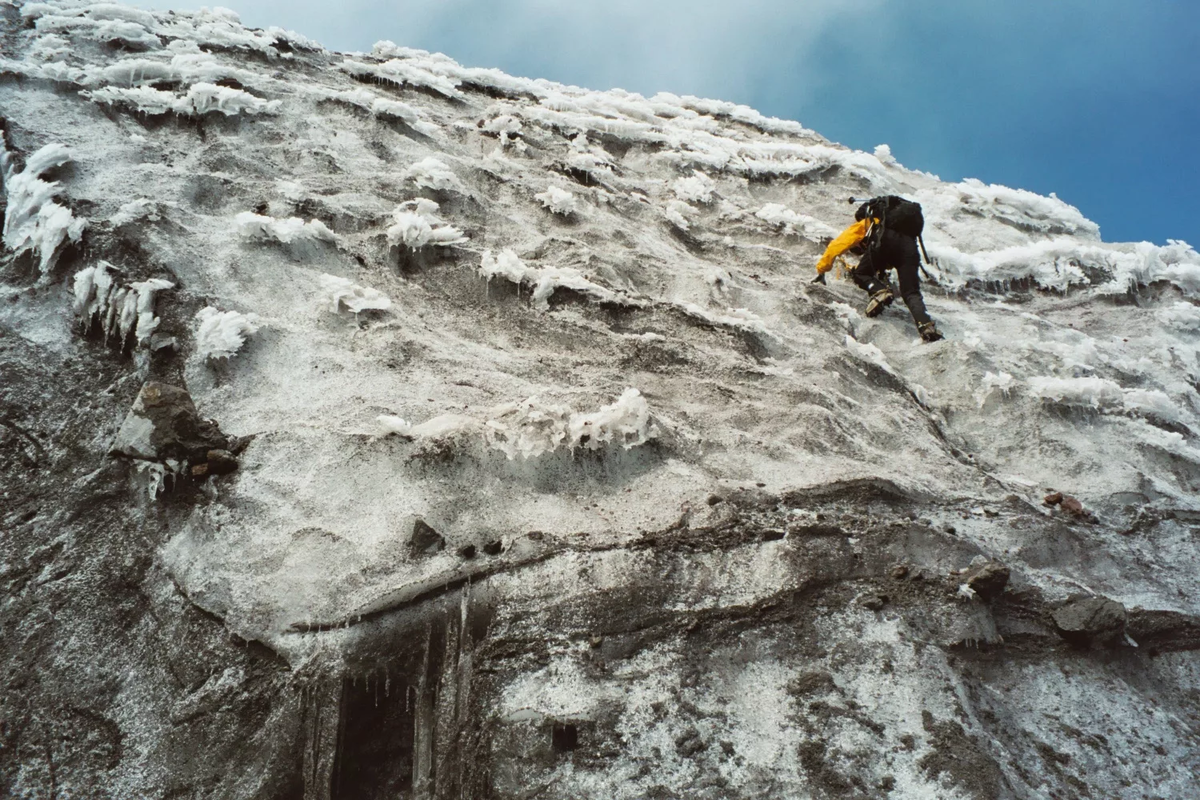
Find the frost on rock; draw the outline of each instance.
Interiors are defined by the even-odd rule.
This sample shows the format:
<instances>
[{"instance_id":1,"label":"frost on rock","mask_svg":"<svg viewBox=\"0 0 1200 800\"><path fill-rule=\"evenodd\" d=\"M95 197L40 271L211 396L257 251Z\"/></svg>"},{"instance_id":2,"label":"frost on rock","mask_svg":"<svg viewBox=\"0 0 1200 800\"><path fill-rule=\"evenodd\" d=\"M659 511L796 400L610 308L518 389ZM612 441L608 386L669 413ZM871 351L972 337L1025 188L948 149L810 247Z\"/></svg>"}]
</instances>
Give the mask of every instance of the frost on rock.
<instances>
[{"instance_id":1,"label":"frost on rock","mask_svg":"<svg viewBox=\"0 0 1200 800\"><path fill-rule=\"evenodd\" d=\"M344 309L356 314L370 310L382 311L391 308L392 302L387 296L377 290L356 284L345 278L327 274L321 274L320 281L322 288L326 295L330 311L337 314Z\"/></svg>"},{"instance_id":2,"label":"frost on rock","mask_svg":"<svg viewBox=\"0 0 1200 800\"><path fill-rule=\"evenodd\" d=\"M506 249L496 256L489 249L483 253L479 275L488 281L497 276L516 284L528 284L532 286L532 302L535 308L548 311L550 298L556 289L563 288L577 292L601 302L617 303L623 305L638 305L635 301L593 282L578 270L571 268L543 267L533 267L525 264L512 250Z\"/></svg>"},{"instance_id":3,"label":"frost on rock","mask_svg":"<svg viewBox=\"0 0 1200 800\"><path fill-rule=\"evenodd\" d=\"M762 318L745 308L714 310L706 309L694 303L682 303L678 306L685 314L709 324L768 336L772 335Z\"/></svg>"},{"instance_id":4,"label":"frost on rock","mask_svg":"<svg viewBox=\"0 0 1200 800\"><path fill-rule=\"evenodd\" d=\"M1167 327L1182 331L1200 331L1200 307L1187 302L1177 302L1171 305L1161 308L1156 314L1159 320Z\"/></svg>"},{"instance_id":5,"label":"frost on rock","mask_svg":"<svg viewBox=\"0 0 1200 800\"><path fill-rule=\"evenodd\" d=\"M379 64L371 64L349 59L343 61L341 68L356 78L429 89L447 98L460 99L463 95L457 88L459 81L439 75L426 68L424 64L412 59L394 58Z\"/></svg>"},{"instance_id":6,"label":"frost on rock","mask_svg":"<svg viewBox=\"0 0 1200 800\"><path fill-rule=\"evenodd\" d=\"M572 139L566 162L568 168L593 180L599 182L612 175L612 163L607 153L604 149L594 145L589 141L586 132L581 131Z\"/></svg>"},{"instance_id":7,"label":"frost on rock","mask_svg":"<svg viewBox=\"0 0 1200 800\"><path fill-rule=\"evenodd\" d=\"M678 178L672 183L671 188L677 199L687 203L697 202L702 203L708 203L712 201L712 196L716 186L715 181L699 170L694 170L691 176Z\"/></svg>"},{"instance_id":8,"label":"frost on rock","mask_svg":"<svg viewBox=\"0 0 1200 800\"><path fill-rule=\"evenodd\" d=\"M412 181L418 187L431 189L435 191L449 191L461 193L465 191L462 183L448 165L435 157L428 157L413 164L404 174L405 179Z\"/></svg>"},{"instance_id":9,"label":"frost on rock","mask_svg":"<svg viewBox=\"0 0 1200 800\"><path fill-rule=\"evenodd\" d=\"M88 222L75 218L71 210L55 201L62 192L60 182L42 180L42 174L71 161L70 151L61 144L48 144L29 157L23 170L17 172L15 154L8 149L5 133L0 130L0 166L6 198L6 206L3 231L3 243L16 255L31 251L38 256L40 273L45 277L53 270L62 246L67 241L78 243Z\"/></svg>"},{"instance_id":10,"label":"frost on rock","mask_svg":"<svg viewBox=\"0 0 1200 800\"><path fill-rule=\"evenodd\" d=\"M539 201L543 206L553 213L564 216L568 216L577 212L578 208L575 196L568 191L556 186L549 186L546 191L535 195L535 199Z\"/></svg>"},{"instance_id":11,"label":"frost on rock","mask_svg":"<svg viewBox=\"0 0 1200 800\"><path fill-rule=\"evenodd\" d=\"M432 137L436 135L440 129L437 125L429 121L418 111L408 104L398 101L380 98L373 101L370 108L371 112L377 117L398 119L425 136Z\"/></svg>"},{"instance_id":12,"label":"frost on rock","mask_svg":"<svg viewBox=\"0 0 1200 800\"><path fill-rule=\"evenodd\" d=\"M109 218L109 223L115 228L143 219L153 222L160 220L155 203L147 198L140 198L122 204L114 215Z\"/></svg>"},{"instance_id":13,"label":"frost on rock","mask_svg":"<svg viewBox=\"0 0 1200 800\"><path fill-rule=\"evenodd\" d=\"M681 230L685 231L689 230L692 217L696 216L697 210L689 204L681 200L674 199L669 201L662 212L664 217L668 222Z\"/></svg>"},{"instance_id":14,"label":"frost on rock","mask_svg":"<svg viewBox=\"0 0 1200 800\"><path fill-rule=\"evenodd\" d=\"M428 246L447 247L465 243L469 240L461 231L442 220L438 214L439 204L423 197L400 204L393 212L392 223L387 230L387 240L392 247L403 247L416 251Z\"/></svg>"},{"instance_id":15,"label":"frost on rock","mask_svg":"<svg viewBox=\"0 0 1200 800\"><path fill-rule=\"evenodd\" d=\"M1081 407L1109 413L1128 413L1138 415L1147 415L1170 422L1180 422L1183 418L1182 412L1166 393L1156 389L1136 388L1125 388L1113 380L1095 376L1070 378L1063 378L1039 376L1030 378L1027 382L1031 395L1044 401L1068 407Z\"/></svg>"},{"instance_id":16,"label":"frost on rock","mask_svg":"<svg viewBox=\"0 0 1200 800\"><path fill-rule=\"evenodd\" d=\"M163 82L202 83L214 84L222 80L233 80L243 85L252 85L256 79L255 73L224 62L207 53L175 53L169 61L144 57L123 59L105 67L94 67L83 71L81 82L86 85L100 87L113 84L130 88L150 85Z\"/></svg>"},{"instance_id":17,"label":"frost on rock","mask_svg":"<svg viewBox=\"0 0 1200 800\"><path fill-rule=\"evenodd\" d=\"M616 402L589 413L574 412L569 406L543 403L537 397L495 410L485 424L484 435L489 446L505 453L510 458L533 458L563 448L574 450L581 448L594 451L617 447L627 450L645 443L658 436L658 429L652 422L648 404L637 389L627 388Z\"/></svg>"},{"instance_id":18,"label":"frost on rock","mask_svg":"<svg viewBox=\"0 0 1200 800\"><path fill-rule=\"evenodd\" d=\"M1200 295L1200 255L1185 242L1172 241L1164 247L1145 242L1126 245L1084 241L1063 236L1028 244L1014 245L970 253L963 252L930 237L926 239L929 252L951 288L957 288L972 280L1002 284L1030 277L1039 287L1064 292L1074 287L1094 286L1102 294L1124 294L1139 285L1148 285L1157 281L1167 281L1177 286L1190 296Z\"/></svg>"},{"instance_id":19,"label":"frost on rock","mask_svg":"<svg viewBox=\"0 0 1200 800\"><path fill-rule=\"evenodd\" d=\"M222 312L211 306L200 310L195 316L199 324L195 332L196 354L201 358L207 360L228 359L237 353L245 343L247 338L258 331L260 326L257 315L247 315L234 311Z\"/></svg>"},{"instance_id":20,"label":"frost on rock","mask_svg":"<svg viewBox=\"0 0 1200 800\"><path fill-rule=\"evenodd\" d=\"M981 380L979 389L975 394L978 405L982 408L995 389L999 389L1002 396L1007 398L1015 383L1014 377L1009 373L1002 371L998 373L987 371Z\"/></svg>"},{"instance_id":21,"label":"frost on rock","mask_svg":"<svg viewBox=\"0 0 1200 800\"><path fill-rule=\"evenodd\" d=\"M443 415L414 426L397 417L381 416L378 420L385 431L420 440L452 440L479 435L489 448L502 452L510 459L532 459L562 450L573 451L581 449L592 451L627 450L643 445L659 436L660 432L651 415L648 403L638 390L628 387L615 402L588 413L577 412L567 404L548 402L536 397L490 409L481 416L462 414Z\"/></svg>"},{"instance_id":22,"label":"frost on rock","mask_svg":"<svg viewBox=\"0 0 1200 800\"><path fill-rule=\"evenodd\" d=\"M95 323L100 324L105 340L115 337L123 345L133 333L139 345L145 345L159 325L161 320L154 314L154 299L157 292L174 288L174 283L161 279L152 279L123 286L117 284L112 265L102 261L95 266L86 268L76 273L73 280L74 309L86 334Z\"/></svg>"},{"instance_id":23,"label":"frost on rock","mask_svg":"<svg viewBox=\"0 0 1200 800\"><path fill-rule=\"evenodd\" d=\"M238 233L244 238L260 241L277 242L287 245L299 242L325 242L340 246L343 241L319 220L315 219L306 222L296 217L281 219L249 212L241 212L234 218Z\"/></svg>"},{"instance_id":24,"label":"frost on rock","mask_svg":"<svg viewBox=\"0 0 1200 800\"><path fill-rule=\"evenodd\" d=\"M366 89L358 89L334 91L322 90L317 94L322 98L351 105L367 111L377 117L398 119L423 135L432 137L440 131L439 127L427 119L426 115L411 105L403 102L380 96Z\"/></svg>"},{"instance_id":25,"label":"frost on rock","mask_svg":"<svg viewBox=\"0 0 1200 800\"><path fill-rule=\"evenodd\" d=\"M520 135L523 127L521 120L512 114L502 114L485 121L480 128L483 132L498 137L502 147L507 147L516 141Z\"/></svg>"},{"instance_id":26,"label":"frost on rock","mask_svg":"<svg viewBox=\"0 0 1200 800\"><path fill-rule=\"evenodd\" d=\"M278 114L281 104L280 100L264 100L240 89L207 83L197 83L190 86L186 94L181 96L147 86L128 88L107 86L84 94L95 102L132 107L140 112L155 116L172 112L182 116L201 116L210 112L218 112L228 116L240 114Z\"/></svg>"},{"instance_id":27,"label":"frost on rock","mask_svg":"<svg viewBox=\"0 0 1200 800\"><path fill-rule=\"evenodd\" d=\"M46 3L32 3L22 7L22 17L33 22L38 33L59 34L78 37L103 43L118 42L126 48L132 50L156 50L162 48L162 40L151 30L157 26L154 14L115 4L99 4L74 7L67 5L53 5Z\"/></svg>"},{"instance_id":28,"label":"frost on rock","mask_svg":"<svg viewBox=\"0 0 1200 800\"><path fill-rule=\"evenodd\" d=\"M839 232L827 224L813 217L795 212L781 204L767 204L755 213L755 217L781 229L785 234L798 234L814 240L836 236Z\"/></svg>"}]
</instances>

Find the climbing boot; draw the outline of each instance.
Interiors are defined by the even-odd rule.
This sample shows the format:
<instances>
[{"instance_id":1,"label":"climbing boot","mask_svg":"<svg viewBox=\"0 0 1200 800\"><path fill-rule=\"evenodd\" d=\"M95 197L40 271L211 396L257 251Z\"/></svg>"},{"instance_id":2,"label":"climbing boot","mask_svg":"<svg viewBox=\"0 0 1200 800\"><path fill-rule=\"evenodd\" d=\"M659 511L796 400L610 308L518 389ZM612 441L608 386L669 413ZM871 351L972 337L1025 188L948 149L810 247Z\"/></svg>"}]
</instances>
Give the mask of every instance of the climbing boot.
<instances>
[{"instance_id":1,"label":"climbing boot","mask_svg":"<svg viewBox=\"0 0 1200 800\"><path fill-rule=\"evenodd\" d=\"M943 335L938 331L933 321L930 321L918 324L918 330L924 342L929 343L935 342L943 339Z\"/></svg>"},{"instance_id":2,"label":"climbing boot","mask_svg":"<svg viewBox=\"0 0 1200 800\"><path fill-rule=\"evenodd\" d=\"M865 315L872 318L877 316L883 312L885 308L891 304L894 300L894 293L888 288L883 288L873 294L872 295L866 307Z\"/></svg>"}]
</instances>

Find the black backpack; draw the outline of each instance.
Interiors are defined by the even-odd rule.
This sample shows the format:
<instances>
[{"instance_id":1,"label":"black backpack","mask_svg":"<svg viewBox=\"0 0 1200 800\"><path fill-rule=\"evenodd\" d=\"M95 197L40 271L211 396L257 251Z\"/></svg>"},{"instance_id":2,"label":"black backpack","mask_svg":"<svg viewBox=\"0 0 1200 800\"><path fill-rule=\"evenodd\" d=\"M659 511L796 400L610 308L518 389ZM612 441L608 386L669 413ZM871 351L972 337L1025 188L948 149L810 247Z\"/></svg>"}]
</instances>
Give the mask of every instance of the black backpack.
<instances>
[{"instance_id":1,"label":"black backpack","mask_svg":"<svg viewBox=\"0 0 1200 800\"><path fill-rule=\"evenodd\" d=\"M924 219L920 204L894 195L875 197L862 204L856 212L855 219L860 221L868 217L879 219L879 224L875 226L867 245L868 249L879 247L883 230L892 230L918 240L925 262L932 264L921 237L924 225ZM850 198L851 203L857 202L854 198Z\"/></svg>"},{"instance_id":2,"label":"black backpack","mask_svg":"<svg viewBox=\"0 0 1200 800\"><path fill-rule=\"evenodd\" d=\"M920 204L894 195L873 198L860 206L855 215L856 221L869 217L880 219L879 228L886 230L891 230L906 236L920 237L923 231L924 221Z\"/></svg>"}]
</instances>

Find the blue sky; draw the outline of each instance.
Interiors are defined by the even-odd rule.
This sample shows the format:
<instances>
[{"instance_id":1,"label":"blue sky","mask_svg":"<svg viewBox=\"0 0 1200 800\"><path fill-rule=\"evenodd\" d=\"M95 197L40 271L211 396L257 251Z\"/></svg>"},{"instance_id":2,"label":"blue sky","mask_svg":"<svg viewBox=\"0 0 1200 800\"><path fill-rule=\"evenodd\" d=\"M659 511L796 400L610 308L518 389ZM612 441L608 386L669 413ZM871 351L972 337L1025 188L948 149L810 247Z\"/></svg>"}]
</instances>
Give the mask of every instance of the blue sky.
<instances>
[{"instance_id":1,"label":"blue sky","mask_svg":"<svg viewBox=\"0 0 1200 800\"><path fill-rule=\"evenodd\" d=\"M902 164L953 180L969 177L1059 196L1099 223L1105 241L1184 239L1199 247L1200 111L1200 3L1195 0L750 0L717 3L706 0L350 0L220 0L252 27L276 25L300 32L335 50L368 50L377 39L442 52L467 65L496 67L515 75L546 78L596 89L618 87L646 94L668 91L742 102L770 115L794 119L836 141L865 150L886 142ZM200 5L172 0L134 0L147 8L193 8Z\"/></svg>"}]
</instances>

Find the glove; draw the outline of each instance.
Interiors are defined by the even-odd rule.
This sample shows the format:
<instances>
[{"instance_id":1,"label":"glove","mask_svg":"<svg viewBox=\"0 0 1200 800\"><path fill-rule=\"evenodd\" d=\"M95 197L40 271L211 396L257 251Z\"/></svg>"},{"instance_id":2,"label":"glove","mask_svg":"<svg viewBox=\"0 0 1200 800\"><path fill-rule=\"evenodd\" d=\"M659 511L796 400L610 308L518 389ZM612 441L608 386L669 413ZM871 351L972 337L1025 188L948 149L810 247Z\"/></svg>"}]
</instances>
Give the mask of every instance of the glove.
<instances>
[{"instance_id":1,"label":"glove","mask_svg":"<svg viewBox=\"0 0 1200 800\"><path fill-rule=\"evenodd\" d=\"M826 286L826 278L825 273L819 273L810 283L819 283Z\"/></svg>"}]
</instances>

